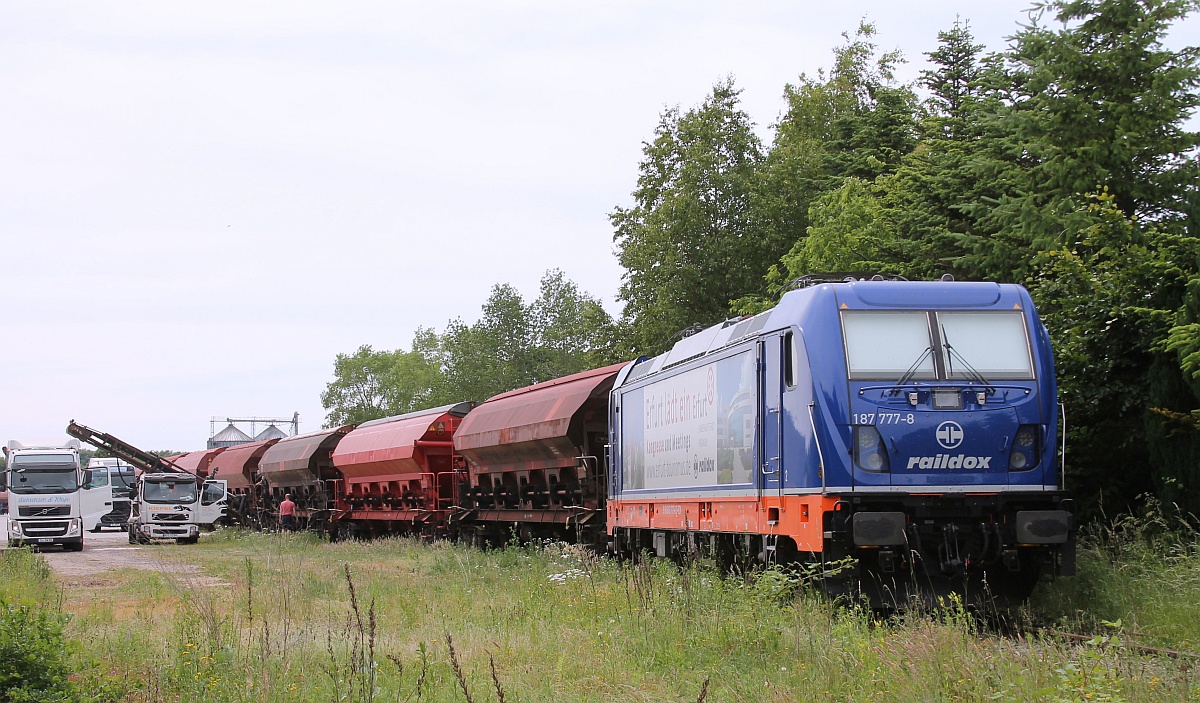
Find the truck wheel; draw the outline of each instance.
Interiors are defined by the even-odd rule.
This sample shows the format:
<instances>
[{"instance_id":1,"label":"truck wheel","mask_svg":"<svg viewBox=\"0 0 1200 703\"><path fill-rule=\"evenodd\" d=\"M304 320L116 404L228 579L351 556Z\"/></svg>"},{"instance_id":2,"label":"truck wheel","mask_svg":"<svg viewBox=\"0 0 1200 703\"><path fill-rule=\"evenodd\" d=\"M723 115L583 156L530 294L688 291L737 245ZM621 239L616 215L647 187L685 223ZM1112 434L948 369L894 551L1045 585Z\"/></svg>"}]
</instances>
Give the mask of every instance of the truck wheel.
<instances>
[{"instance_id":1,"label":"truck wheel","mask_svg":"<svg viewBox=\"0 0 1200 703\"><path fill-rule=\"evenodd\" d=\"M79 552L83 551L83 545L82 541L79 543L70 543L64 544L64 551L70 551Z\"/></svg>"},{"instance_id":2,"label":"truck wheel","mask_svg":"<svg viewBox=\"0 0 1200 703\"><path fill-rule=\"evenodd\" d=\"M178 538L177 541L178 544L194 544L198 543L199 537L194 535L193 537L182 538Z\"/></svg>"}]
</instances>

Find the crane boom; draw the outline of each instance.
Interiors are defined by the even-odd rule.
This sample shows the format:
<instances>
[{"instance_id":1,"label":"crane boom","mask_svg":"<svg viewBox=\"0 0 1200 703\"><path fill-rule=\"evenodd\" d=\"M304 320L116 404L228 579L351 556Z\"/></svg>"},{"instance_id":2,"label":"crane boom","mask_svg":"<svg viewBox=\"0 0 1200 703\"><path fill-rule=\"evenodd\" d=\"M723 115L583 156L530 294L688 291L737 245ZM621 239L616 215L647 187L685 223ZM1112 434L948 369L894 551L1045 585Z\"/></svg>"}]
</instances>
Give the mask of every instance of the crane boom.
<instances>
[{"instance_id":1,"label":"crane boom","mask_svg":"<svg viewBox=\"0 0 1200 703\"><path fill-rule=\"evenodd\" d=\"M142 450L112 435L100 432L77 423L72 419L66 430L68 435L94 446L105 450L146 473L179 473L196 476L192 473L166 459Z\"/></svg>"}]
</instances>

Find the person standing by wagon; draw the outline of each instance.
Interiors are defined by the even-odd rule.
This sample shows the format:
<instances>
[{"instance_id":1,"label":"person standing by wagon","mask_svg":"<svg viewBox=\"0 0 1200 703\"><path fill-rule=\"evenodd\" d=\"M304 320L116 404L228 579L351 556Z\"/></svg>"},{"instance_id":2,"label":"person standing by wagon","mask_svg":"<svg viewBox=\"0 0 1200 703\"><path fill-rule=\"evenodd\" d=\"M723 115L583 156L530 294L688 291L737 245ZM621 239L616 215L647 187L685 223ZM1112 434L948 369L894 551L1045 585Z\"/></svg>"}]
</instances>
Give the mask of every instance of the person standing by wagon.
<instances>
[{"instance_id":1,"label":"person standing by wagon","mask_svg":"<svg viewBox=\"0 0 1200 703\"><path fill-rule=\"evenodd\" d=\"M294 528L294 518L296 505L291 499L290 494L285 494L283 501L279 505L279 513L282 525L282 529L284 533L290 533Z\"/></svg>"}]
</instances>

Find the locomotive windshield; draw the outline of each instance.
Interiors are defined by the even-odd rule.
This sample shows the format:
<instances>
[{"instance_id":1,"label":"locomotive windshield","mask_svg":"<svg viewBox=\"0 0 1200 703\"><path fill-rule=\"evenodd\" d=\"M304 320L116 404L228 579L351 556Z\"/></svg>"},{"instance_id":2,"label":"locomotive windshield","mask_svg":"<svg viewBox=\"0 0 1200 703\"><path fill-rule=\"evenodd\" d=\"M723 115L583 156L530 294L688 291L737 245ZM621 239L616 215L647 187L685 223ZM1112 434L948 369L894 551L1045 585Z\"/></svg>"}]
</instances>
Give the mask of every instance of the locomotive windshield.
<instances>
[{"instance_id":1,"label":"locomotive windshield","mask_svg":"<svg viewBox=\"0 0 1200 703\"><path fill-rule=\"evenodd\" d=\"M842 320L849 377L854 380L891 380L903 383L909 380L1030 380L1034 378L1028 333L1021 311L938 311L843 311Z\"/></svg>"},{"instance_id":2,"label":"locomotive windshield","mask_svg":"<svg viewBox=\"0 0 1200 703\"><path fill-rule=\"evenodd\" d=\"M936 375L928 316L926 312L888 312L855 311L843 313L843 326L850 377L860 379L895 379L903 377L914 379L934 379Z\"/></svg>"},{"instance_id":3,"label":"locomotive windshield","mask_svg":"<svg viewBox=\"0 0 1200 703\"><path fill-rule=\"evenodd\" d=\"M951 379L965 379L980 375L990 379L1028 380L1034 378L1028 338L1023 316L1020 312L940 312L936 314L945 354L946 376Z\"/></svg>"}]
</instances>

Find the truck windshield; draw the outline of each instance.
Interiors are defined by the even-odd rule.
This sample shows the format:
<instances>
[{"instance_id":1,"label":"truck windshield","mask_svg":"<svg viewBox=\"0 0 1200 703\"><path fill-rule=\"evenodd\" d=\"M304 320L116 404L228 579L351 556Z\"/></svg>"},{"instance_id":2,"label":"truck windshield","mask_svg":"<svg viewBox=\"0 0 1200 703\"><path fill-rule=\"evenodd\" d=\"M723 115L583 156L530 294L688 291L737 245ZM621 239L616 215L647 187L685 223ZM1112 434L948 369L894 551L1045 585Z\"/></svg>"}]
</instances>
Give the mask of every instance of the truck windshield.
<instances>
[{"instance_id":1,"label":"truck windshield","mask_svg":"<svg viewBox=\"0 0 1200 703\"><path fill-rule=\"evenodd\" d=\"M9 488L13 492L19 494L59 494L75 492L78 488L76 467L72 464L61 464L57 465L40 463L30 466L27 462L15 463L10 472Z\"/></svg>"},{"instance_id":2,"label":"truck windshield","mask_svg":"<svg viewBox=\"0 0 1200 703\"><path fill-rule=\"evenodd\" d=\"M194 479L178 479L180 480L148 481L144 484L143 497L148 503L190 503L195 502L196 498L197 485Z\"/></svg>"},{"instance_id":3,"label":"truck windshield","mask_svg":"<svg viewBox=\"0 0 1200 703\"><path fill-rule=\"evenodd\" d=\"M121 467L116 469L111 470L110 474L114 486L130 488L136 483L135 470L131 467Z\"/></svg>"}]
</instances>

